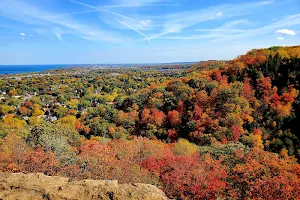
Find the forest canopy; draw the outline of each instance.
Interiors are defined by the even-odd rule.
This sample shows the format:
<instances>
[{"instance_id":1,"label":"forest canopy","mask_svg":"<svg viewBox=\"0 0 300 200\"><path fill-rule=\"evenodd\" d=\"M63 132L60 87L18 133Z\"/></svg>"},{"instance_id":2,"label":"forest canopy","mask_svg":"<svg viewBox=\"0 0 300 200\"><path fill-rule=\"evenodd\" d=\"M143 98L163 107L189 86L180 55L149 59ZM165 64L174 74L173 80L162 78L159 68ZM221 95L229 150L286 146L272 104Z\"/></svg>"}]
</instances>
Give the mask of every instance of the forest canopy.
<instances>
[{"instance_id":1,"label":"forest canopy","mask_svg":"<svg viewBox=\"0 0 300 200\"><path fill-rule=\"evenodd\" d=\"M300 69L300 45L290 47L273 47L265 49L255 49L230 61L206 61L191 65L113 69L94 69L79 73L62 70L49 75L13 77L0 77L0 170L8 172L40 172L50 175L59 175L79 179L117 179L121 182L131 183L138 182L158 185L170 198L181 199L214 199L218 198L249 199L300 199L300 97L299 93Z\"/></svg>"}]
</instances>

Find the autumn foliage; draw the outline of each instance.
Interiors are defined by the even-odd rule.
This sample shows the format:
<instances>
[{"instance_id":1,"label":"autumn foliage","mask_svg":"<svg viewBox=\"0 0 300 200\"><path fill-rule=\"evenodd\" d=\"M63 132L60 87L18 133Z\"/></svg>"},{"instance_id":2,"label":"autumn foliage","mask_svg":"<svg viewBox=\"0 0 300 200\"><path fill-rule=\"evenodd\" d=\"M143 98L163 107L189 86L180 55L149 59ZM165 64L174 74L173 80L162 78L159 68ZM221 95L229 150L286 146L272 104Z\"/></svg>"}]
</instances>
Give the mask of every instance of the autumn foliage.
<instances>
[{"instance_id":1,"label":"autumn foliage","mask_svg":"<svg viewBox=\"0 0 300 200\"><path fill-rule=\"evenodd\" d=\"M300 46L292 47L275 47L253 50L230 61L205 61L190 65L179 65L118 69L82 69L85 73L79 73L74 69L53 71L51 76L27 76L14 78L0 77L0 170L7 172L39 172L51 175L67 176L73 179L115 179L125 183L148 183L162 188L169 198L182 199L300 199L300 138L299 134L300 114L300 68Z\"/></svg>"}]
</instances>

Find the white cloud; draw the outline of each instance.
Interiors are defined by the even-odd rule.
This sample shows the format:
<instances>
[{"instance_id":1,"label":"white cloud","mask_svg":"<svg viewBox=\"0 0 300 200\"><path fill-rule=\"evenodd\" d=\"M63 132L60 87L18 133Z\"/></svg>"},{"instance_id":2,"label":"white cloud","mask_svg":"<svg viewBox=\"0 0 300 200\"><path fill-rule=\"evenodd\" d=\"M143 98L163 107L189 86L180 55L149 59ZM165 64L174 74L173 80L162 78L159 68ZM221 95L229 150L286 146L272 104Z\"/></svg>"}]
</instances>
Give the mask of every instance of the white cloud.
<instances>
[{"instance_id":1,"label":"white cloud","mask_svg":"<svg viewBox=\"0 0 300 200\"><path fill-rule=\"evenodd\" d=\"M67 0L69 1L83 6L96 10L94 11L103 12L109 13L111 14L119 17L126 18L124 19L135 21L135 19L131 18L121 14L107 10L99 8L96 7L89 4L84 3L80 1L74 0Z\"/></svg>"},{"instance_id":2,"label":"white cloud","mask_svg":"<svg viewBox=\"0 0 300 200\"><path fill-rule=\"evenodd\" d=\"M39 27L34 29L38 30L35 32L40 32L41 29L44 34L50 34L46 32L51 32L51 29L59 27L64 30L64 32L75 35L87 40L100 41L106 41L118 43L127 43L129 39L115 32L101 29L98 26L80 22L68 15L62 15L58 17L58 13L54 13L48 12L34 5L27 3L23 1L11 0L0 0L0 12L3 17L24 23L38 26ZM50 17L54 15L56 17Z\"/></svg>"},{"instance_id":3,"label":"white cloud","mask_svg":"<svg viewBox=\"0 0 300 200\"><path fill-rule=\"evenodd\" d=\"M196 29L195 31L199 32L203 32L218 33L227 34L232 33L230 34L236 33L240 33L246 31L241 29L238 29L234 28L238 25L247 25L251 24L251 22L247 20L232 20L234 21L230 21L217 28L207 29Z\"/></svg>"},{"instance_id":4,"label":"white cloud","mask_svg":"<svg viewBox=\"0 0 300 200\"><path fill-rule=\"evenodd\" d=\"M295 31L287 29L281 29L274 32L277 33L287 35L294 35L292 36L296 35Z\"/></svg>"},{"instance_id":5,"label":"white cloud","mask_svg":"<svg viewBox=\"0 0 300 200\"><path fill-rule=\"evenodd\" d=\"M267 0L265 1L263 1L258 4L264 5L273 4L275 2L272 0L268 0L270 1Z\"/></svg>"},{"instance_id":6,"label":"white cloud","mask_svg":"<svg viewBox=\"0 0 300 200\"><path fill-rule=\"evenodd\" d=\"M238 25L247 25L251 24L251 22L247 20L243 19L239 20L236 20L230 21L222 25L220 28L225 29L230 29L236 27Z\"/></svg>"},{"instance_id":7,"label":"white cloud","mask_svg":"<svg viewBox=\"0 0 300 200\"><path fill-rule=\"evenodd\" d=\"M166 2L168 0L116 0L116 2L117 4L112 6L117 6L132 7L149 6L155 5L162 2Z\"/></svg>"},{"instance_id":8,"label":"white cloud","mask_svg":"<svg viewBox=\"0 0 300 200\"><path fill-rule=\"evenodd\" d=\"M145 26L149 26L151 24L152 20L148 19L146 20L140 20L140 23Z\"/></svg>"},{"instance_id":9,"label":"white cloud","mask_svg":"<svg viewBox=\"0 0 300 200\"><path fill-rule=\"evenodd\" d=\"M224 4L219 6L206 8L204 9L191 11L181 12L176 13L160 17L164 20L160 24L164 28L161 32L150 37L150 39L160 38L161 37L167 35L171 33L177 33L184 29L195 25L204 22L221 19L216 13L220 14L220 10L222 10L222 18L235 17L246 15L261 7L274 3L271 1L264 1L257 3L252 3L230 4Z\"/></svg>"},{"instance_id":10,"label":"white cloud","mask_svg":"<svg viewBox=\"0 0 300 200\"><path fill-rule=\"evenodd\" d=\"M146 40L148 40L151 45L151 41L150 38L140 31L136 25L142 24L141 21L138 21L132 18L118 13L103 9L98 8L94 6L84 3L80 1L74 0L69 0L69 1L86 7L94 9L99 12L103 12L111 14L117 17L116 21L128 28L138 33L143 36ZM148 23L148 24L152 21L148 19L149 20L144 21L144 23ZM122 21L118 19L118 18L122 18ZM126 22L123 21L126 20ZM149 1L151 0L147 0Z\"/></svg>"},{"instance_id":11,"label":"white cloud","mask_svg":"<svg viewBox=\"0 0 300 200\"><path fill-rule=\"evenodd\" d=\"M20 33L21 38L22 37L25 37L27 35L24 33Z\"/></svg>"},{"instance_id":12,"label":"white cloud","mask_svg":"<svg viewBox=\"0 0 300 200\"><path fill-rule=\"evenodd\" d=\"M164 37L162 38L169 39L176 39L189 40L210 39L214 39L211 41L220 42L218 41L238 40L244 38L254 37L263 35L274 32L276 29L288 26L300 25L300 14L297 14L292 16L287 17L282 20L276 22L259 28L243 30L240 32L228 32L224 34L222 34L211 31L211 33L198 35L180 36L172 36Z\"/></svg>"},{"instance_id":13,"label":"white cloud","mask_svg":"<svg viewBox=\"0 0 300 200\"><path fill-rule=\"evenodd\" d=\"M147 38L149 37L147 36L138 30L123 22L119 20L117 20L117 21L127 27L128 27L141 35L148 40L148 41L151 45L151 39Z\"/></svg>"},{"instance_id":14,"label":"white cloud","mask_svg":"<svg viewBox=\"0 0 300 200\"><path fill-rule=\"evenodd\" d=\"M63 41L62 35L67 34L71 34L71 32L69 32L63 29L59 28L54 28L52 31L52 33L56 36L58 40Z\"/></svg>"},{"instance_id":15,"label":"white cloud","mask_svg":"<svg viewBox=\"0 0 300 200\"><path fill-rule=\"evenodd\" d=\"M22 37L21 36L21 40L24 40L26 38Z\"/></svg>"},{"instance_id":16,"label":"white cloud","mask_svg":"<svg viewBox=\"0 0 300 200\"><path fill-rule=\"evenodd\" d=\"M284 38L282 37L277 37L278 40L284 40Z\"/></svg>"},{"instance_id":17,"label":"white cloud","mask_svg":"<svg viewBox=\"0 0 300 200\"><path fill-rule=\"evenodd\" d=\"M62 37L61 34L57 33L54 33L59 40L62 41Z\"/></svg>"},{"instance_id":18,"label":"white cloud","mask_svg":"<svg viewBox=\"0 0 300 200\"><path fill-rule=\"evenodd\" d=\"M223 12L218 12L217 15L219 17L223 16Z\"/></svg>"}]
</instances>

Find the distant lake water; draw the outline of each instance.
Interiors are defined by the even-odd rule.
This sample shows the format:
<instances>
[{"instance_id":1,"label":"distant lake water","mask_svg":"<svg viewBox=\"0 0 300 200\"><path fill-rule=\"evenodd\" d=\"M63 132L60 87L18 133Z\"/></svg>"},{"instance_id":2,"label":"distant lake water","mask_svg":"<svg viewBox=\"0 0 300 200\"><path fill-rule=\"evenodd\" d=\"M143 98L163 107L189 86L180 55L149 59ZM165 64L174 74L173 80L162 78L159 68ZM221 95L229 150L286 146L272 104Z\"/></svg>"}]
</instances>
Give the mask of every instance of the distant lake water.
<instances>
[{"instance_id":1,"label":"distant lake water","mask_svg":"<svg viewBox=\"0 0 300 200\"><path fill-rule=\"evenodd\" d=\"M34 72L42 72L48 70L53 70L61 68L83 67L93 66L102 67L119 67L148 66L160 65L173 64L192 64L195 62L179 62L177 63L158 63L146 64L148 63L142 64L66 64L46 65L0 65L0 75L3 74L18 74Z\"/></svg>"},{"instance_id":2,"label":"distant lake water","mask_svg":"<svg viewBox=\"0 0 300 200\"><path fill-rule=\"evenodd\" d=\"M64 68L76 66L77 65L0 65L0 74L17 74L33 72L41 72L47 70L54 70L60 68Z\"/></svg>"}]
</instances>

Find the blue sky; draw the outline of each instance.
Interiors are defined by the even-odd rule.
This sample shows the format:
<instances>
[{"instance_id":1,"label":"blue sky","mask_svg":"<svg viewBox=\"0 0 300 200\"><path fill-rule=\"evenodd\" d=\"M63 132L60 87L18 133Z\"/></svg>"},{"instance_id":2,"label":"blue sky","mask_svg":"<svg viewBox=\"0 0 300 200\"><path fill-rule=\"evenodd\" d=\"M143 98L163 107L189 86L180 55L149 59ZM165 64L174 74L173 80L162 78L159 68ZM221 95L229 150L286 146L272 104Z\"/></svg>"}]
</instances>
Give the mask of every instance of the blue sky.
<instances>
[{"instance_id":1,"label":"blue sky","mask_svg":"<svg viewBox=\"0 0 300 200\"><path fill-rule=\"evenodd\" d=\"M236 0L104 0L0 0L0 64L42 64L119 63L150 63L196 61L214 59L231 59L252 49L277 45L300 45L300 0L250 0L246 1Z\"/></svg>"}]
</instances>

